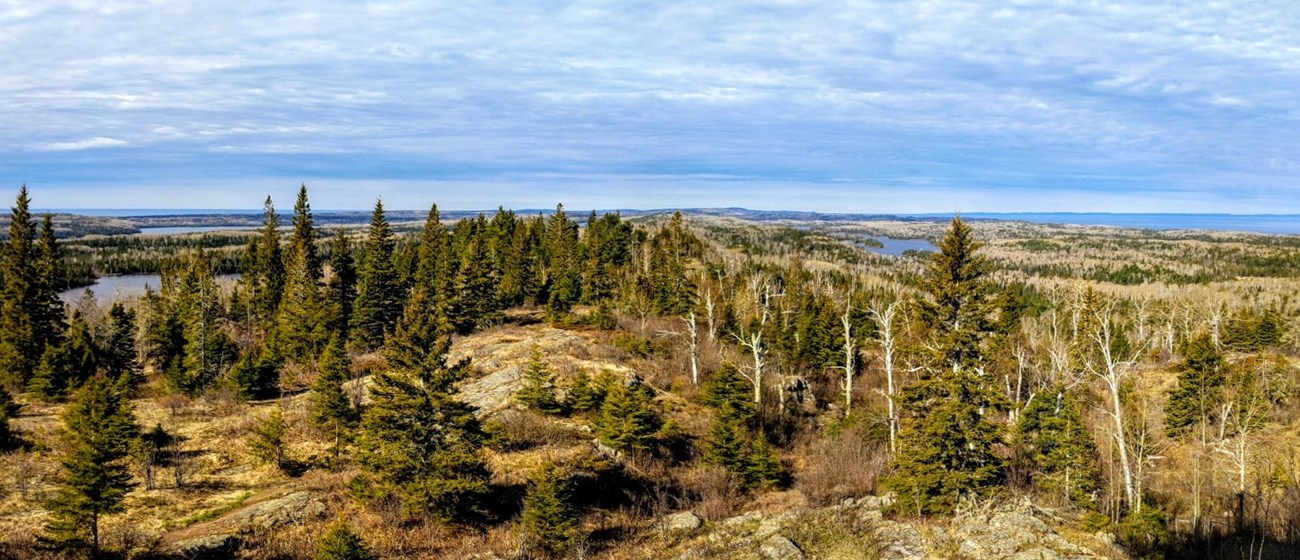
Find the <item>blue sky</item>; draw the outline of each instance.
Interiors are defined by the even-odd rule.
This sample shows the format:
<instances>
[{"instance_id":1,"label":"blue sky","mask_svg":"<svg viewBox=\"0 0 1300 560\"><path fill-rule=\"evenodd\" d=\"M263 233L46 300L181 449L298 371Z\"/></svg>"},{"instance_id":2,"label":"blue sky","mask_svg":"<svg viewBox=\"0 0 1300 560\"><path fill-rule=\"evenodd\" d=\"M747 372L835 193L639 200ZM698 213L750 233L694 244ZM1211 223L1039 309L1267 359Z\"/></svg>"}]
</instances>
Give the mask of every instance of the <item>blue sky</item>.
<instances>
[{"instance_id":1,"label":"blue sky","mask_svg":"<svg viewBox=\"0 0 1300 560\"><path fill-rule=\"evenodd\" d=\"M869 1L445 2L0 1L0 184L28 183L40 208L254 208L268 192L286 208L299 182L308 182L316 208L363 208L380 195L391 208L423 208L433 201L450 208L543 207L562 201L571 207L632 208L710 206L867 212L1048 211L1300 213L1300 5L1292 1Z\"/></svg>"}]
</instances>

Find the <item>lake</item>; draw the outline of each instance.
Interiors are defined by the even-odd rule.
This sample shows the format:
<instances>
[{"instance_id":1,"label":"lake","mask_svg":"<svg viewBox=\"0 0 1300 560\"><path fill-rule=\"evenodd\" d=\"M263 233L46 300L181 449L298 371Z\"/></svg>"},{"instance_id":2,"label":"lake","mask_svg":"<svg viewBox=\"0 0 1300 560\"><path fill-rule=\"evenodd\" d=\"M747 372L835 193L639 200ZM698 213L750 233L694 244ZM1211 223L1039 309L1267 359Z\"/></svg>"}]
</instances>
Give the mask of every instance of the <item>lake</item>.
<instances>
[{"instance_id":1,"label":"lake","mask_svg":"<svg viewBox=\"0 0 1300 560\"><path fill-rule=\"evenodd\" d=\"M79 299L86 289L90 289L100 301L109 302L141 296L145 293L146 286L156 291L160 286L160 276L156 274L137 274L129 275L105 276L97 279L93 285L66 290L60 293L60 298L65 302L73 302ZM229 286L239 277L235 274L217 276L218 285Z\"/></svg>"},{"instance_id":2,"label":"lake","mask_svg":"<svg viewBox=\"0 0 1300 560\"><path fill-rule=\"evenodd\" d=\"M933 251L937 249L929 240L923 239L896 239L884 237L876 237L875 240L882 244L881 248L868 247L867 250L874 253L891 256L900 256L905 252L909 250L926 251Z\"/></svg>"},{"instance_id":3,"label":"lake","mask_svg":"<svg viewBox=\"0 0 1300 560\"><path fill-rule=\"evenodd\" d=\"M224 231L248 231L258 229L254 226L175 226L171 227L144 227L140 228L140 233L135 235L171 235L195 233L200 233Z\"/></svg>"}]
</instances>

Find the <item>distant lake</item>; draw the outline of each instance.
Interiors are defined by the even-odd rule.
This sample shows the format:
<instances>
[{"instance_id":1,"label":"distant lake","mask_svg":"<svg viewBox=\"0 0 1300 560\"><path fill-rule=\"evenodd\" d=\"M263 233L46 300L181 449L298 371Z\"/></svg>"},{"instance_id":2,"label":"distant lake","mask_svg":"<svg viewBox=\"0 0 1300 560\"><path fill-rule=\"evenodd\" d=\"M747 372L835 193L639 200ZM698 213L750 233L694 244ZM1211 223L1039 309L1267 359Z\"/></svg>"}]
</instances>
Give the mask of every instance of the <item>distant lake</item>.
<instances>
[{"instance_id":1,"label":"distant lake","mask_svg":"<svg viewBox=\"0 0 1300 560\"><path fill-rule=\"evenodd\" d=\"M990 213L973 212L961 214L965 218L1021 221L1052 224L1098 225L1157 230L1188 229L1261 233L1268 234L1300 234L1300 215L1247 215L1225 214L1135 214L1113 213ZM952 214L917 214L911 216L926 217L948 216Z\"/></svg>"},{"instance_id":2,"label":"distant lake","mask_svg":"<svg viewBox=\"0 0 1300 560\"><path fill-rule=\"evenodd\" d=\"M109 302L141 296L146 292L146 286L156 291L161 287L160 275L154 274L139 274L135 275L127 275L105 276L97 279L93 285L66 290L60 293L60 298L65 302L73 302L80 298L86 289L90 289L101 302ZM218 284L222 286L231 285L239 276L235 274L217 276Z\"/></svg>"},{"instance_id":3,"label":"distant lake","mask_svg":"<svg viewBox=\"0 0 1300 560\"><path fill-rule=\"evenodd\" d=\"M874 237L875 240L882 244L882 248L868 247L867 250L878 254L892 256L900 256L905 252L909 250L926 251L933 251L937 249L928 239L896 239L884 237Z\"/></svg>"},{"instance_id":4,"label":"distant lake","mask_svg":"<svg viewBox=\"0 0 1300 560\"><path fill-rule=\"evenodd\" d=\"M139 235L168 235L211 232L224 231L247 231L257 229L255 226L174 226L172 227L141 227Z\"/></svg>"}]
</instances>

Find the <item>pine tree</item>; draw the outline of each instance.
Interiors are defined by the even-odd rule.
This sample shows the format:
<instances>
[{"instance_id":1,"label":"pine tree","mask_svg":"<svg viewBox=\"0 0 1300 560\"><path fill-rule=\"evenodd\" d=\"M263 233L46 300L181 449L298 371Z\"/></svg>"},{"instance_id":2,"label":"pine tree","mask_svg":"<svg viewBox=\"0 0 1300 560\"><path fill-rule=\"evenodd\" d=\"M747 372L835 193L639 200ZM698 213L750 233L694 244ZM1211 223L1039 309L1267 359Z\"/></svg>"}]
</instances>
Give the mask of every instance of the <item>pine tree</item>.
<instances>
[{"instance_id":1,"label":"pine tree","mask_svg":"<svg viewBox=\"0 0 1300 560\"><path fill-rule=\"evenodd\" d=\"M738 477L744 487L755 487L778 480L782 473L780 462L761 430L754 426L756 411L749 383L732 363L725 363L705 388L704 402L714 409L714 422L704 443L704 462L721 466Z\"/></svg>"},{"instance_id":2,"label":"pine tree","mask_svg":"<svg viewBox=\"0 0 1300 560\"><path fill-rule=\"evenodd\" d=\"M66 272L61 253L54 230L51 215L47 212L43 217L39 236L32 307L32 323L36 345L57 343L63 333L64 327L65 310L59 294L67 284Z\"/></svg>"},{"instance_id":3,"label":"pine tree","mask_svg":"<svg viewBox=\"0 0 1300 560\"><path fill-rule=\"evenodd\" d=\"M12 444L12 433L9 423L11 418L17 413L19 408L7 390L0 386L0 449L6 449Z\"/></svg>"},{"instance_id":4,"label":"pine tree","mask_svg":"<svg viewBox=\"0 0 1300 560\"><path fill-rule=\"evenodd\" d=\"M372 553L361 538L348 527L345 522L340 521L329 528L319 542L313 560L378 560L377 556Z\"/></svg>"},{"instance_id":5,"label":"pine tree","mask_svg":"<svg viewBox=\"0 0 1300 560\"><path fill-rule=\"evenodd\" d=\"M750 383L733 363L725 362L705 386L704 404L711 406L716 410L719 416L738 419L743 422L749 422L754 416L756 412L756 407L752 397L753 393Z\"/></svg>"},{"instance_id":6,"label":"pine tree","mask_svg":"<svg viewBox=\"0 0 1300 560\"><path fill-rule=\"evenodd\" d=\"M566 313L581 299L581 280L579 263L578 228L577 224L568 219L562 205L557 205L556 211L549 220L546 227L546 237L548 309L552 315L561 315Z\"/></svg>"},{"instance_id":7,"label":"pine tree","mask_svg":"<svg viewBox=\"0 0 1300 560\"><path fill-rule=\"evenodd\" d=\"M285 453L286 449L284 439L287 429L287 425L281 409L277 406L273 408L270 414L253 427L246 440L247 444L252 455L264 464L270 464L282 469L287 463Z\"/></svg>"},{"instance_id":8,"label":"pine tree","mask_svg":"<svg viewBox=\"0 0 1300 560\"><path fill-rule=\"evenodd\" d=\"M480 215L472 228L467 228L469 237L465 242L455 283L456 296L453 309L452 320L458 332L464 334L496 324L501 316L498 306L497 285L497 276L491 265L490 256L487 251L485 219Z\"/></svg>"},{"instance_id":9,"label":"pine tree","mask_svg":"<svg viewBox=\"0 0 1300 560\"><path fill-rule=\"evenodd\" d=\"M568 392L567 404L570 409L576 412L587 412L599 409L603 402L605 394L603 387L598 383L584 370L579 372Z\"/></svg>"},{"instance_id":10,"label":"pine tree","mask_svg":"<svg viewBox=\"0 0 1300 560\"><path fill-rule=\"evenodd\" d=\"M350 438L352 431L356 428L360 418L359 410L345 392L344 385L351 377L349 358L341 338L336 335L327 346L320 361L320 373L312 386L312 419L317 426L327 432L333 440L332 448L335 462L338 462L343 446Z\"/></svg>"},{"instance_id":11,"label":"pine tree","mask_svg":"<svg viewBox=\"0 0 1300 560\"><path fill-rule=\"evenodd\" d=\"M420 367L424 362L428 349L435 346L438 339L453 330L448 316L450 289L450 245L448 236L435 205L430 211L417 249L418 261L412 290L385 352L392 366L411 369Z\"/></svg>"},{"instance_id":12,"label":"pine tree","mask_svg":"<svg viewBox=\"0 0 1300 560\"><path fill-rule=\"evenodd\" d=\"M315 245L317 236L304 183L300 189L293 219L294 228L284 260L285 265L284 292L278 309L276 346L284 357L299 363L315 358L319 354L329 335L326 322L328 309L324 306L320 288L321 264Z\"/></svg>"},{"instance_id":13,"label":"pine tree","mask_svg":"<svg viewBox=\"0 0 1300 560\"><path fill-rule=\"evenodd\" d=\"M99 352L92 338L90 327L80 313L76 313L65 337L55 345L46 346L45 351L29 385L32 391L46 400L59 400L66 396L68 392L76 389L99 370L100 364Z\"/></svg>"},{"instance_id":14,"label":"pine tree","mask_svg":"<svg viewBox=\"0 0 1300 560\"><path fill-rule=\"evenodd\" d=\"M649 449L656 433L662 424L652 405L653 394L638 378L629 382L615 382L610 387L602 405L600 414L596 420L596 432L601 442L617 451L643 451Z\"/></svg>"},{"instance_id":15,"label":"pine tree","mask_svg":"<svg viewBox=\"0 0 1300 560\"><path fill-rule=\"evenodd\" d=\"M3 268L0 273L4 289L0 290L0 371L3 375L3 383L12 388L25 386L44 348L44 340L36 338L34 313L37 290L36 281L37 254L34 246L36 230L29 211L30 200L25 184L20 191L15 205L11 210L8 238L0 258Z\"/></svg>"},{"instance_id":16,"label":"pine tree","mask_svg":"<svg viewBox=\"0 0 1300 560\"><path fill-rule=\"evenodd\" d=\"M556 396L554 377L546 363L539 347L534 346L530 353L530 359L523 376L523 382L516 395L518 400L530 409L549 414L561 414L565 409Z\"/></svg>"},{"instance_id":17,"label":"pine tree","mask_svg":"<svg viewBox=\"0 0 1300 560\"><path fill-rule=\"evenodd\" d=\"M221 327L223 313L220 290L216 283L211 261L206 253L201 249L186 255L178 284L173 295L173 302L180 302L178 311L184 322L184 347L180 370L173 372L170 381L175 389L195 395L220 378L233 361L235 354L235 344ZM164 277L164 288L168 283Z\"/></svg>"},{"instance_id":18,"label":"pine tree","mask_svg":"<svg viewBox=\"0 0 1300 560\"><path fill-rule=\"evenodd\" d=\"M921 380L903 391L903 410L908 413L900 432L893 474L884 484L898 495L897 508L919 514L950 513L962 495L989 495L1002 480L1004 464L993 448L1003 437L1003 429L987 416L1006 407L1005 399L983 375L983 348L994 330L995 294L984 278L989 267L986 259L975 252L981 247L966 224L956 217L920 283L928 297L916 301L920 317L933 334L934 367L924 372Z\"/></svg>"},{"instance_id":19,"label":"pine tree","mask_svg":"<svg viewBox=\"0 0 1300 560\"><path fill-rule=\"evenodd\" d=\"M1170 394L1166 409L1166 430L1171 437L1186 435L1197 422L1209 423L1215 414L1223 394L1223 387L1226 381L1223 358L1209 334L1203 333L1192 338L1188 343L1177 386Z\"/></svg>"},{"instance_id":20,"label":"pine tree","mask_svg":"<svg viewBox=\"0 0 1300 560\"><path fill-rule=\"evenodd\" d=\"M1079 405L1073 394L1060 386L1036 393L1018 419L1016 433L1019 446L1030 461L1034 486L1047 494L1061 497L1077 506L1091 508L1096 506L1094 493L1100 489L1100 477L1097 452L1091 435L1083 423Z\"/></svg>"},{"instance_id":21,"label":"pine tree","mask_svg":"<svg viewBox=\"0 0 1300 560\"><path fill-rule=\"evenodd\" d=\"M46 505L50 512L43 541L48 545L65 550L88 549L92 558L98 557L100 549L100 523L105 516L124 511L123 501L133 487L127 460L138 432L130 402L122 390L101 374L88 381L64 414L64 436L68 449L61 462L62 476L55 494Z\"/></svg>"},{"instance_id":22,"label":"pine tree","mask_svg":"<svg viewBox=\"0 0 1300 560\"><path fill-rule=\"evenodd\" d=\"M229 387L241 398L246 399L268 398L277 395L280 389L280 372L284 359L274 347L268 344L263 344L246 351L228 372Z\"/></svg>"},{"instance_id":23,"label":"pine tree","mask_svg":"<svg viewBox=\"0 0 1300 560\"><path fill-rule=\"evenodd\" d=\"M403 302L396 269L393 259L395 243L390 227L385 217L382 201L376 202L365 247L364 257L358 277L358 293L350 326L352 343L360 350L367 351L376 349L383 345L386 334L392 330L402 312Z\"/></svg>"},{"instance_id":24,"label":"pine tree","mask_svg":"<svg viewBox=\"0 0 1300 560\"><path fill-rule=\"evenodd\" d=\"M244 272L251 282L252 289L251 302L257 324L269 333L273 331L275 317L284 291L284 262L280 245L279 220L270 196L264 202L264 224L255 242L253 258L253 270Z\"/></svg>"},{"instance_id":25,"label":"pine tree","mask_svg":"<svg viewBox=\"0 0 1300 560\"><path fill-rule=\"evenodd\" d=\"M352 318L353 306L356 295L356 271L352 255L352 250L345 229L339 228L330 245L329 264L330 276L326 286L325 306L328 316L328 330L346 341L349 337L349 329Z\"/></svg>"},{"instance_id":26,"label":"pine tree","mask_svg":"<svg viewBox=\"0 0 1300 560\"><path fill-rule=\"evenodd\" d=\"M136 341L136 311L127 308L120 302L114 302L109 312L109 325L106 342L102 352L103 370L115 378L125 378L132 393L144 381L142 368L140 367Z\"/></svg>"},{"instance_id":27,"label":"pine tree","mask_svg":"<svg viewBox=\"0 0 1300 560\"><path fill-rule=\"evenodd\" d=\"M530 556L545 557L563 557L573 550L579 535L579 515L572 503L571 491L568 479L554 463L547 463L538 475L530 482L521 519L521 527L525 540L525 547Z\"/></svg>"},{"instance_id":28,"label":"pine tree","mask_svg":"<svg viewBox=\"0 0 1300 560\"><path fill-rule=\"evenodd\" d=\"M650 240L650 281L653 288L653 300L655 309L662 315L679 315L688 311L694 303L695 289L686 270L686 263L689 257L700 252L700 241L686 230L681 212L675 212L668 225L658 231Z\"/></svg>"},{"instance_id":29,"label":"pine tree","mask_svg":"<svg viewBox=\"0 0 1300 560\"><path fill-rule=\"evenodd\" d=\"M370 401L364 413L357 448L361 473L351 485L358 498L368 502L397 499L408 517L428 515L445 522L481 512L481 503L489 490L490 473L480 454L486 436L471 407L453 398L451 394L455 384L465 378L470 368L467 360L448 366L444 361L451 342L444 336L428 353L418 369L393 368L375 375L370 388Z\"/></svg>"}]
</instances>

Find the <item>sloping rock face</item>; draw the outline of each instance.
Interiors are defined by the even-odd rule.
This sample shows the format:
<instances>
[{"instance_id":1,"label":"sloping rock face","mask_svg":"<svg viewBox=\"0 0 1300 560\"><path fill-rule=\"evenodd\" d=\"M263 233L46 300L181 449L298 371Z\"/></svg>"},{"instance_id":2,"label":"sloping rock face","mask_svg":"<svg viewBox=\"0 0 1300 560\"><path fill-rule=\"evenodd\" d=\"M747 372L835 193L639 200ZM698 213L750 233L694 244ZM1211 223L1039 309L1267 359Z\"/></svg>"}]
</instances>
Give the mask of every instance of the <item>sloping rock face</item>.
<instances>
[{"instance_id":1,"label":"sloping rock face","mask_svg":"<svg viewBox=\"0 0 1300 560\"><path fill-rule=\"evenodd\" d=\"M1014 502L960 514L951 519L919 520L885 518L881 510L891 504L889 497L869 497L850 499L829 508L795 510L773 515L751 512L716 522L688 532L665 533L666 545L647 552L644 558L674 558L682 560L719 557L772 560L797 560L805 558L857 558L891 560L970 559L1050 560L1081 560L1124 557L1102 535L1077 537L1087 542L1075 542L1063 537L1053 526L1058 520L1050 513L1035 507L1027 501ZM687 515L695 519L695 515L685 511L661 519L661 526ZM839 526L839 532L819 530L829 519Z\"/></svg>"},{"instance_id":2,"label":"sloping rock face","mask_svg":"<svg viewBox=\"0 0 1300 560\"><path fill-rule=\"evenodd\" d=\"M210 521L191 526L166 536L160 551L165 556L188 559L231 558L238 549L243 537L255 531L272 531L285 525L325 515L328 510L324 503L307 491L297 491L277 497L270 497L253 502Z\"/></svg>"}]
</instances>

